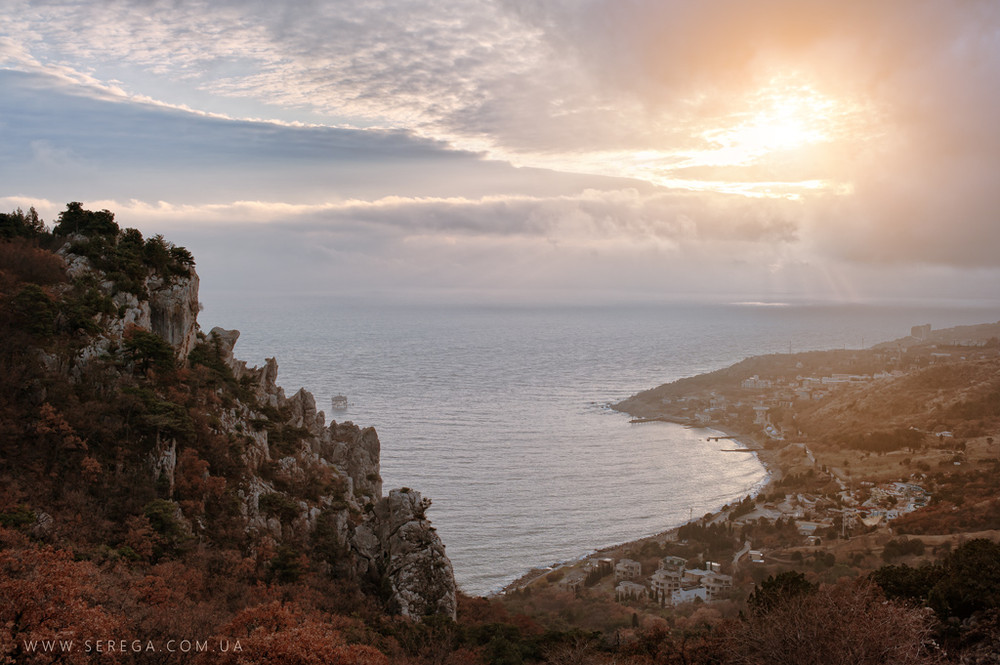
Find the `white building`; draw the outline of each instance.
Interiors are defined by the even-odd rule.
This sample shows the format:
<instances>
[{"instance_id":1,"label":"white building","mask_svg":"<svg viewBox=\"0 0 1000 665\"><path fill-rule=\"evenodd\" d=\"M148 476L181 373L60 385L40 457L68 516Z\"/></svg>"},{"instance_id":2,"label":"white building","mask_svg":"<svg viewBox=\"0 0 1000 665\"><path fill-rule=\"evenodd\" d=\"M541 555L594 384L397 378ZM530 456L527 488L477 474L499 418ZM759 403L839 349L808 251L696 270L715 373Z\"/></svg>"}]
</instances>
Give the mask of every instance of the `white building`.
<instances>
[{"instance_id":1,"label":"white building","mask_svg":"<svg viewBox=\"0 0 1000 665\"><path fill-rule=\"evenodd\" d=\"M641 564L637 561L625 558L619 560L615 567L615 578L616 582L624 580L635 580L641 578Z\"/></svg>"},{"instance_id":2,"label":"white building","mask_svg":"<svg viewBox=\"0 0 1000 665\"><path fill-rule=\"evenodd\" d=\"M773 382L768 379L760 379L758 375L742 380L741 387L745 389L769 389L773 387Z\"/></svg>"},{"instance_id":3,"label":"white building","mask_svg":"<svg viewBox=\"0 0 1000 665\"><path fill-rule=\"evenodd\" d=\"M665 569L672 570L679 569L683 570L686 566L686 561L684 558L670 555L663 557L658 566L658 569Z\"/></svg>"},{"instance_id":4,"label":"white building","mask_svg":"<svg viewBox=\"0 0 1000 665\"><path fill-rule=\"evenodd\" d=\"M699 584L704 576L708 575L710 571L702 569L689 569L684 571L683 578L683 582L686 584Z\"/></svg>"},{"instance_id":5,"label":"white building","mask_svg":"<svg viewBox=\"0 0 1000 665\"><path fill-rule=\"evenodd\" d=\"M705 588L707 595L707 600L711 601L718 598L733 587L733 577L715 572L711 572L701 578L701 585Z\"/></svg>"},{"instance_id":6,"label":"white building","mask_svg":"<svg viewBox=\"0 0 1000 665\"><path fill-rule=\"evenodd\" d=\"M571 591L580 591L583 587L585 578L585 574L580 571L573 571L561 580L558 584L561 588Z\"/></svg>"},{"instance_id":7,"label":"white building","mask_svg":"<svg viewBox=\"0 0 1000 665\"><path fill-rule=\"evenodd\" d=\"M689 602L698 598L707 602L708 596L706 588L702 586L696 586L677 590L673 592L671 599L671 605L677 605L685 602Z\"/></svg>"},{"instance_id":8,"label":"white building","mask_svg":"<svg viewBox=\"0 0 1000 665\"><path fill-rule=\"evenodd\" d=\"M662 606L672 601L671 600L673 592L681 589L684 572L683 566L679 568L661 568L654 573L650 580L653 599Z\"/></svg>"},{"instance_id":9,"label":"white building","mask_svg":"<svg viewBox=\"0 0 1000 665\"><path fill-rule=\"evenodd\" d=\"M622 581L616 586L615 590L616 600L620 602L624 600L642 600L648 596L648 591L646 587L641 584L629 581Z\"/></svg>"}]
</instances>

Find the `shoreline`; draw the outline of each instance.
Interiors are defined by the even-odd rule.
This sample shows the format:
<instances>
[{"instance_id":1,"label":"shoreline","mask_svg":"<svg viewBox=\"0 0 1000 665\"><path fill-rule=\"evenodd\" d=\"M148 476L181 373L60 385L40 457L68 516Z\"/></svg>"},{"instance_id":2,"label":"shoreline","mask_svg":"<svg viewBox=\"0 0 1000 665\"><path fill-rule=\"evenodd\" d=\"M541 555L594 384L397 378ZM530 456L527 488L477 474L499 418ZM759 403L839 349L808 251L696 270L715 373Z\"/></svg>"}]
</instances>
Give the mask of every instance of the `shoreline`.
<instances>
[{"instance_id":1,"label":"shoreline","mask_svg":"<svg viewBox=\"0 0 1000 665\"><path fill-rule=\"evenodd\" d=\"M637 425L649 422L666 422L692 429L702 429L720 433L722 436L708 435L707 439L725 440L743 447L730 452L752 453L764 469L766 476L747 493L754 498L767 491L774 483L782 478L783 474L777 463L775 451L762 448L752 434L735 430L724 426L695 426L684 420L663 416L655 418L636 418L628 424ZM661 544L674 540L681 527L702 520L705 516L695 517L656 533L593 550L574 559L555 563L543 568L533 568L497 591L486 594L487 597L497 597L526 588L538 580L555 571L571 567L590 560L606 558L617 550L638 546L650 542L657 542ZM731 505L731 501L708 513L715 521L724 511L724 506Z\"/></svg>"}]
</instances>

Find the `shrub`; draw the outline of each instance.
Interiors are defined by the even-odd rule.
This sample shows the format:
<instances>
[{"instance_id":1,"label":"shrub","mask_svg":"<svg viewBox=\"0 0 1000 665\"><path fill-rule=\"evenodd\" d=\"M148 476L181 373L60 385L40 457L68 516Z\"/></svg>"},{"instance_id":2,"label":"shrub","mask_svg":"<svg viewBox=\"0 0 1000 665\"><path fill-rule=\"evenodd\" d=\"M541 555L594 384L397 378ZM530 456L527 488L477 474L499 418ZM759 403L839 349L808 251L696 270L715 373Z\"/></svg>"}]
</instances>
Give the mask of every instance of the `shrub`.
<instances>
[{"instance_id":1,"label":"shrub","mask_svg":"<svg viewBox=\"0 0 1000 665\"><path fill-rule=\"evenodd\" d=\"M131 361L137 365L143 372L147 371L152 367L161 371L168 371L176 366L174 348L165 340L157 334L137 328L133 328L125 332L124 341L124 346L130 357Z\"/></svg>"},{"instance_id":2,"label":"shrub","mask_svg":"<svg viewBox=\"0 0 1000 665\"><path fill-rule=\"evenodd\" d=\"M260 512L270 517L276 517L283 523L290 523L300 515L300 509L298 502L284 494L280 493L268 493L260 496L258 500L258 508Z\"/></svg>"},{"instance_id":3,"label":"shrub","mask_svg":"<svg viewBox=\"0 0 1000 665\"><path fill-rule=\"evenodd\" d=\"M0 512L0 526L11 528L25 526L35 522L36 516L29 506L21 504L9 512Z\"/></svg>"},{"instance_id":4,"label":"shrub","mask_svg":"<svg viewBox=\"0 0 1000 665\"><path fill-rule=\"evenodd\" d=\"M191 441L195 436L194 422L184 406L158 397L155 392L147 388L126 387L122 391L123 398L132 398L122 400L122 406L126 408L129 421L140 433L177 439L181 441Z\"/></svg>"},{"instance_id":5,"label":"shrub","mask_svg":"<svg viewBox=\"0 0 1000 665\"><path fill-rule=\"evenodd\" d=\"M54 284L65 280L63 262L61 258L52 253L33 246L29 241L21 240L15 240L6 242L0 242L0 272L5 273L16 281L31 282L42 285Z\"/></svg>"},{"instance_id":6,"label":"shrub","mask_svg":"<svg viewBox=\"0 0 1000 665\"><path fill-rule=\"evenodd\" d=\"M780 597L764 611L750 612L726 631L728 658L724 661L749 665L799 665L825 663L853 663L860 665L887 663L902 665L936 662L935 655L928 647L931 630L925 613L918 608L907 607L886 600L877 586L869 582L842 581L833 586L826 586L816 591Z\"/></svg>"},{"instance_id":7,"label":"shrub","mask_svg":"<svg viewBox=\"0 0 1000 665\"><path fill-rule=\"evenodd\" d=\"M26 284L12 299L10 306L14 321L17 325L30 334L39 337L48 337L54 334L58 307L55 301L39 286L35 284Z\"/></svg>"},{"instance_id":8,"label":"shrub","mask_svg":"<svg viewBox=\"0 0 1000 665\"><path fill-rule=\"evenodd\" d=\"M813 593L817 587L806 580L803 574L792 571L787 571L774 576L770 576L756 587L747 600L748 608L756 612L765 612L785 602L790 598Z\"/></svg>"},{"instance_id":9,"label":"shrub","mask_svg":"<svg viewBox=\"0 0 1000 665\"><path fill-rule=\"evenodd\" d=\"M883 560L890 561L908 555L922 555L925 550L925 546L922 540L916 539L909 539L902 537L896 539L890 540L885 546L882 553Z\"/></svg>"},{"instance_id":10,"label":"shrub","mask_svg":"<svg viewBox=\"0 0 1000 665\"><path fill-rule=\"evenodd\" d=\"M285 545L279 547L275 557L271 559L268 565L269 578L279 583L293 583L297 581L306 568L307 561L303 555L291 546Z\"/></svg>"}]
</instances>

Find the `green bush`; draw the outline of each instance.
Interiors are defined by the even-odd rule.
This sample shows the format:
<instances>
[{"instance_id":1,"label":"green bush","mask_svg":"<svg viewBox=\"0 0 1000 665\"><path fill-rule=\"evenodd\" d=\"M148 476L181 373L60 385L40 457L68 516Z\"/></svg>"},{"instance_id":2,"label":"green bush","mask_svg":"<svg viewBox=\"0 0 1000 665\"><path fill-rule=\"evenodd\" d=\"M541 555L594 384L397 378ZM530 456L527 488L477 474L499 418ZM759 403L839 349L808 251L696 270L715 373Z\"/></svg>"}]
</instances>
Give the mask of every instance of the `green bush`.
<instances>
[{"instance_id":1,"label":"green bush","mask_svg":"<svg viewBox=\"0 0 1000 665\"><path fill-rule=\"evenodd\" d=\"M268 570L270 579L279 583L293 583L297 581L304 571L302 564L302 554L294 548L288 545L284 545L278 548L276 555L268 564Z\"/></svg>"},{"instance_id":2,"label":"green bush","mask_svg":"<svg viewBox=\"0 0 1000 665\"><path fill-rule=\"evenodd\" d=\"M756 587L747 600L747 605L750 610L757 612L766 612L781 604L785 599L796 596L810 594L816 591L817 586L807 581L802 573L787 571L774 576L770 576Z\"/></svg>"},{"instance_id":3,"label":"green bush","mask_svg":"<svg viewBox=\"0 0 1000 665\"><path fill-rule=\"evenodd\" d=\"M271 450L281 457L293 455L298 449L301 442L310 436L309 430L302 427L296 427L281 424L271 421L266 424L266 428L268 433L268 443Z\"/></svg>"},{"instance_id":4,"label":"green bush","mask_svg":"<svg viewBox=\"0 0 1000 665\"><path fill-rule=\"evenodd\" d=\"M10 512L4 512L0 513L0 526L10 528L14 528L28 525L34 523L36 519L36 515L29 506L23 504L18 506Z\"/></svg>"},{"instance_id":5,"label":"green bush","mask_svg":"<svg viewBox=\"0 0 1000 665\"><path fill-rule=\"evenodd\" d=\"M13 298L10 306L15 322L29 334L43 338L52 336L55 331L55 324L59 309L57 303L39 286L35 284L26 284Z\"/></svg>"},{"instance_id":6,"label":"green bush","mask_svg":"<svg viewBox=\"0 0 1000 665\"><path fill-rule=\"evenodd\" d=\"M270 517L276 517L283 523L290 523L300 515L300 509L298 502L284 494L280 493L268 493L260 496L258 500L258 508L261 513Z\"/></svg>"},{"instance_id":7,"label":"green bush","mask_svg":"<svg viewBox=\"0 0 1000 665\"><path fill-rule=\"evenodd\" d=\"M85 235L116 236L121 229L114 220L114 214L107 210L95 211L84 210L80 202L69 202L65 211L59 214L59 221L53 230L54 235L68 235L72 233L77 233Z\"/></svg>"},{"instance_id":8,"label":"green bush","mask_svg":"<svg viewBox=\"0 0 1000 665\"><path fill-rule=\"evenodd\" d=\"M922 555L925 550L925 545L920 539L909 539L902 537L896 539L890 540L884 547L882 554L882 560L889 561L908 555Z\"/></svg>"},{"instance_id":9,"label":"green bush","mask_svg":"<svg viewBox=\"0 0 1000 665\"><path fill-rule=\"evenodd\" d=\"M176 366L174 347L157 334L136 328L127 332L124 339L124 347L132 362L144 372L152 367L160 371L169 371Z\"/></svg>"},{"instance_id":10,"label":"green bush","mask_svg":"<svg viewBox=\"0 0 1000 665\"><path fill-rule=\"evenodd\" d=\"M195 429L193 421L185 406L158 397L154 391L148 388L128 387L122 389L123 398L122 403L128 423L134 427L139 433L151 436L156 436L188 442L195 438Z\"/></svg>"},{"instance_id":11,"label":"green bush","mask_svg":"<svg viewBox=\"0 0 1000 665\"><path fill-rule=\"evenodd\" d=\"M81 331L89 335L97 334L101 329L99 323L95 320L98 315L113 315L118 312L111 298L105 295L93 286L77 283L72 290L63 300L59 320L59 327L66 332L73 333Z\"/></svg>"},{"instance_id":12,"label":"green bush","mask_svg":"<svg viewBox=\"0 0 1000 665\"><path fill-rule=\"evenodd\" d=\"M143 511L153 529L168 541L174 543L182 541L186 535L183 525L177 517L179 510L178 504L172 501L158 499L145 504Z\"/></svg>"}]
</instances>

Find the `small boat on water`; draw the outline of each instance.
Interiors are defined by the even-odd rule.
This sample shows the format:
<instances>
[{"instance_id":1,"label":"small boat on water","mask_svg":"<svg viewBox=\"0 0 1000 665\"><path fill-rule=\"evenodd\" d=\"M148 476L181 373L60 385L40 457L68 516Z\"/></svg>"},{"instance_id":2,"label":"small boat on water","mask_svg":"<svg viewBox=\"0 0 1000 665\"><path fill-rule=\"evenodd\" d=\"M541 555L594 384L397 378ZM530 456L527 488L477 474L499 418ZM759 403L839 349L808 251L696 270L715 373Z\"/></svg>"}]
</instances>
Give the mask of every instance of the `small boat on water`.
<instances>
[{"instance_id":1,"label":"small boat on water","mask_svg":"<svg viewBox=\"0 0 1000 665\"><path fill-rule=\"evenodd\" d=\"M333 410L346 410L348 407L348 400L346 396L342 395L337 395L332 397L331 402L331 406Z\"/></svg>"}]
</instances>

